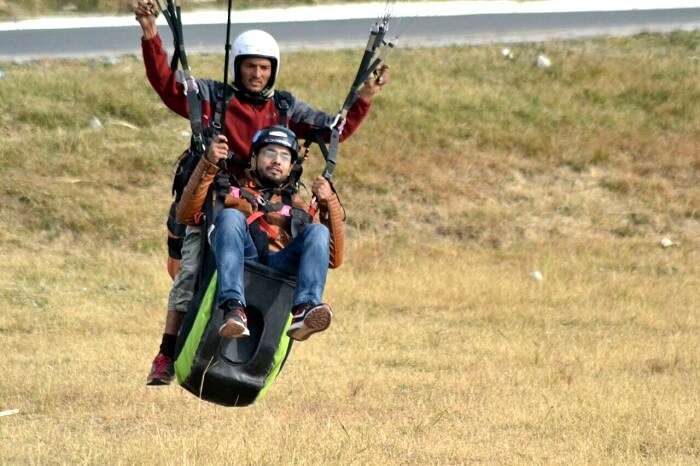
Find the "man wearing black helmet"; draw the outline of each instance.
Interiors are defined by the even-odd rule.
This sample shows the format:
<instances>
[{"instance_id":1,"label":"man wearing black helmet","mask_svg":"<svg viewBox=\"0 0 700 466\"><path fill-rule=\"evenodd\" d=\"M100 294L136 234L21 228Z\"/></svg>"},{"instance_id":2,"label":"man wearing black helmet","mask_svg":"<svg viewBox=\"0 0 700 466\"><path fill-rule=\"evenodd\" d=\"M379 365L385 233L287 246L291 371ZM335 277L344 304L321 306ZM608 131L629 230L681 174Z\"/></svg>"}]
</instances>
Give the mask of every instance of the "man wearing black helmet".
<instances>
[{"instance_id":1,"label":"man wearing black helmet","mask_svg":"<svg viewBox=\"0 0 700 466\"><path fill-rule=\"evenodd\" d=\"M240 188L233 188L224 201L225 208L217 215L214 227L208 236L216 261L219 288L217 302L224 314L224 322L218 333L223 337L237 338L249 335L246 318L243 274L245 260L258 260L273 268L297 277L297 286L294 294L291 325L287 335L300 341L329 327L332 316L331 306L321 301L328 269L338 267L342 261L344 235L343 212L337 197L327 180L320 176L313 181L312 190L319 207L319 216L313 219L306 209L306 203L295 193L287 195L292 167L298 155L298 144L294 133L281 125L260 130L253 139L250 168L243 179L238 180ZM227 156L228 146L225 136L219 136L198 164L185 190L177 211L179 222L193 224L204 203L210 185L219 169L218 162ZM301 226L298 233L292 227L292 221Z\"/></svg>"}]
</instances>

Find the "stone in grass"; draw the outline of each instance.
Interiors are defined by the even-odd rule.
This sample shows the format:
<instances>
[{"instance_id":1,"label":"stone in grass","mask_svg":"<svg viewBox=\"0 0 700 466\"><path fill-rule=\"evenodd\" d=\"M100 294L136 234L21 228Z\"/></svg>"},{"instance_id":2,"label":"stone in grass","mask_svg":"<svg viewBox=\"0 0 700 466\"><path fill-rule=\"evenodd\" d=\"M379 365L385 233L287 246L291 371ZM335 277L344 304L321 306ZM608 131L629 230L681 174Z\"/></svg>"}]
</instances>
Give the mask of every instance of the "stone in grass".
<instances>
[{"instance_id":1,"label":"stone in grass","mask_svg":"<svg viewBox=\"0 0 700 466\"><path fill-rule=\"evenodd\" d=\"M109 55L111 56L107 56L102 59L102 62L106 65L114 66L120 63L120 58L115 55Z\"/></svg>"},{"instance_id":2,"label":"stone in grass","mask_svg":"<svg viewBox=\"0 0 700 466\"><path fill-rule=\"evenodd\" d=\"M669 248L677 244L670 239L671 238L665 237L661 239L660 243L659 243L662 248Z\"/></svg>"},{"instance_id":3,"label":"stone in grass","mask_svg":"<svg viewBox=\"0 0 700 466\"><path fill-rule=\"evenodd\" d=\"M543 275L541 271L537 270L534 270L530 275L532 278L533 279L538 282L542 282L543 280Z\"/></svg>"},{"instance_id":4,"label":"stone in grass","mask_svg":"<svg viewBox=\"0 0 700 466\"><path fill-rule=\"evenodd\" d=\"M541 69L546 69L551 67L552 63L550 59L544 54L541 53L537 55L536 60L536 66Z\"/></svg>"},{"instance_id":5,"label":"stone in grass","mask_svg":"<svg viewBox=\"0 0 700 466\"><path fill-rule=\"evenodd\" d=\"M93 116L88 123L90 128L95 130L100 129L104 126L103 125L99 118L95 116Z\"/></svg>"}]
</instances>

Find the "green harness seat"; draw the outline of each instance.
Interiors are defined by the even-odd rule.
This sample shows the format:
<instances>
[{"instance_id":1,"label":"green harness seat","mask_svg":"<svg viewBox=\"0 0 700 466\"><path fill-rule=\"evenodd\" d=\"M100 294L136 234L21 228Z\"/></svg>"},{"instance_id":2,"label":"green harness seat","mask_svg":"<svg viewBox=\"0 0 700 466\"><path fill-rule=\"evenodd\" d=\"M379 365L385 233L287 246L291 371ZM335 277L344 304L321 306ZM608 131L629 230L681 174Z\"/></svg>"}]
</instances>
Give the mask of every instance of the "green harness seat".
<instances>
[{"instance_id":1,"label":"green harness seat","mask_svg":"<svg viewBox=\"0 0 700 466\"><path fill-rule=\"evenodd\" d=\"M215 305L217 286L217 276L214 270L207 286L202 289L194 299L178 337L178 352L175 364L176 377L181 386L201 399L226 406L246 406L263 397L269 389L279 373L291 349L291 342L286 332L291 322L291 310L296 277L291 277L259 263L245 261L245 281L246 311L250 336L236 339L221 338L217 332L223 321L222 312Z\"/></svg>"}]
</instances>

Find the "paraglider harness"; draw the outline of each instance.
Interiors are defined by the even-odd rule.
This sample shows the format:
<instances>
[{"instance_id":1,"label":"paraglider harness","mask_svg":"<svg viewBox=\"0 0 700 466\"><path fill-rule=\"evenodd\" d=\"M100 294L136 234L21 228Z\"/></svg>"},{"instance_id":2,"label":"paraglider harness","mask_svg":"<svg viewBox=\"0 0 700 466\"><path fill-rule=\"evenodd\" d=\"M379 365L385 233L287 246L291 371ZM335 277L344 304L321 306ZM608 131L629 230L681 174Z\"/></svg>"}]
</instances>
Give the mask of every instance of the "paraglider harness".
<instances>
[{"instance_id":1,"label":"paraglider harness","mask_svg":"<svg viewBox=\"0 0 700 466\"><path fill-rule=\"evenodd\" d=\"M176 5L174 0L167 0L164 8L160 0L156 0L158 7L162 11L173 37L174 52L170 65L171 70L175 73L180 63L184 77L183 85L188 105L188 114L192 133L189 146L178 158L171 190L174 198L170 208L166 224L170 234L167 241L169 256L174 259L181 259L186 226L176 221L176 208L189 179L199 160L205 153L212 139L221 132L226 109L228 105L230 92L227 88L227 78L230 41L229 31L227 31L226 48L226 59L224 81L216 90L215 113L212 126L206 127L202 124L201 101L196 79L192 76L185 49L181 18L181 7ZM275 91L273 95L274 104L279 116L279 123L286 126L288 122L288 113L295 103L292 95L285 91ZM226 163L245 164L238 157L229 157ZM229 22L230 20L230 8L229 4Z\"/></svg>"},{"instance_id":2,"label":"paraglider harness","mask_svg":"<svg viewBox=\"0 0 700 466\"><path fill-rule=\"evenodd\" d=\"M291 323L290 311L297 280L256 262L245 262L244 273L246 307L250 337L241 339L222 339L216 331L223 322L222 310L215 305L218 285L215 262L206 234L202 234L202 260L194 297L191 302L178 336L175 365L177 379L182 387L204 400L228 406L244 406L253 403L267 392L282 368L291 350L291 341L286 333ZM247 200L255 210L248 219L249 229L260 258L267 256L270 235L275 233L264 222L264 213L277 212L291 216L292 237L296 236L314 217L317 207L314 199L309 212L293 207L292 198L299 188L303 162L312 143L318 143L326 162L323 175L330 183L337 163L339 144L348 111L358 96L359 88L382 62L380 51L386 43L383 39L389 17L385 13L383 24L378 22L372 30L369 42L351 89L331 127L329 146L325 145L323 136L329 128L320 128L305 140L303 155L299 154L290 174L290 179L281 191L264 190L257 197L240 186L232 186L226 164L232 160L224 160L207 197L201 219L203 232L209 232L228 195L237 195ZM230 22L231 4L230 0L223 85L218 91L213 122L210 132L194 121L201 108L195 86L186 85L193 134L190 148L180 160L172 189L178 202L196 164L224 125L227 100L227 79L230 44ZM185 65L179 8L172 8L172 0L168 0L170 23L177 17L177 25L170 24L176 39L179 61ZM285 126L288 112L293 105L291 94L275 93L275 105ZM281 194L282 203L268 202L274 194Z\"/></svg>"},{"instance_id":3,"label":"paraglider harness","mask_svg":"<svg viewBox=\"0 0 700 466\"><path fill-rule=\"evenodd\" d=\"M185 226L177 222L175 215L176 206L179 201L192 173L200 159L206 150L202 148L200 140L211 141L211 136L201 139L195 135L194 124L190 146L178 158L171 190L173 198L167 222L168 229L179 238L168 237L169 256L177 259L181 259L181 250L185 232ZM279 124L287 127L289 118L288 114L294 103L294 99L290 92L274 90L273 101L279 117ZM241 169L248 164L231 153L225 164L238 164ZM298 181L301 176L301 164L295 164L290 178ZM223 91L217 94L217 99L223 99ZM224 109L228 104L228 100L225 100ZM201 136L205 135L208 131L203 131ZM221 170L223 176L227 170ZM201 111L196 112L201 115Z\"/></svg>"},{"instance_id":4,"label":"paraglider harness","mask_svg":"<svg viewBox=\"0 0 700 466\"><path fill-rule=\"evenodd\" d=\"M215 303L218 290L215 259L203 233L199 273L195 287L195 293L178 335L175 364L178 381L182 387L204 400L228 406L243 406L251 404L265 394L281 369L291 348L291 342L286 332L291 322L290 310L296 283L295 277L288 276L257 262L246 262L244 272L246 303L250 336L244 339L221 339L216 331L222 322L223 315ZM202 231L209 231L224 204L225 196L236 193L250 202L257 212L249 220L257 250L263 255L267 253L269 233L274 232L264 221L264 213L276 211L289 213L294 233L301 230L312 218L305 212L292 206L292 198L298 187L302 166L295 164L291 180L282 192L264 191L255 197L245 189L235 186L238 180L229 176L228 164L240 161L229 154L229 158L220 162L220 169L207 196L201 221ZM215 89L214 113L211 126L205 128L201 123L201 103L195 79L185 80L192 134L190 147L179 160L173 187L175 202L179 201L190 177L200 159L225 125L226 110L231 89L228 82L231 1L229 1L227 36L223 83ZM166 17L169 21L176 45L176 53L172 64L173 70L184 57L179 9L169 0ZM274 95L274 102L282 124L287 126L289 113L294 104L291 94L278 91ZM273 194L281 194L282 203L269 202ZM169 240L173 246L169 252L180 252L181 245Z\"/></svg>"},{"instance_id":5,"label":"paraglider harness","mask_svg":"<svg viewBox=\"0 0 700 466\"><path fill-rule=\"evenodd\" d=\"M199 160L206 151L201 150L200 139L196 137L193 129L190 146L178 157L171 189L173 200L167 222L168 228L171 232L177 234L178 239L170 238L168 242L170 256L177 259L181 258L181 251L185 226L177 222L175 215L175 210L189 179ZM274 90L273 101L279 117L279 125L288 126L288 114L294 103L294 99L290 92ZM230 157L226 160L226 164L237 164L242 170L248 162L244 162L238 157L230 153ZM223 99L223 92L217 92L217 99ZM213 133L207 127L202 134ZM209 135L201 140L211 141L212 137ZM226 99L224 109L229 104ZM293 169L300 170L295 165ZM291 176L297 176L294 171Z\"/></svg>"}]
</instances>

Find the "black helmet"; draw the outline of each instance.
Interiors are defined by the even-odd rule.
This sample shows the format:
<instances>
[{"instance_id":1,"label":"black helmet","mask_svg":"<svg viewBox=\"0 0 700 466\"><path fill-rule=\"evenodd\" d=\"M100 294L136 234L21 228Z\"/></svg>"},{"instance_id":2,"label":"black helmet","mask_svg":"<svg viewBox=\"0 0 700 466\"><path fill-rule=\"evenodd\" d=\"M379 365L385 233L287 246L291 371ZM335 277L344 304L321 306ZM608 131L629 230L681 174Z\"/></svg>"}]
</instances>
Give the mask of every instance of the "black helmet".
<instances>
[{"instance_id":1,"label":"black helmet","mask_svg":"<svg viewBox=\"0 0 700 466\"><path fill-rule=\"evenodd\" d=\"M251 155L257 154L262 147L269 144L275 144L285 147L290 150L292 157L292 161L295 162L298 156L299 146L296 136L289 128L277 125L258 130L252 139Z\"/></svg>"}]
</instances>

